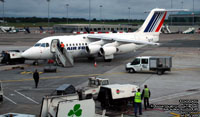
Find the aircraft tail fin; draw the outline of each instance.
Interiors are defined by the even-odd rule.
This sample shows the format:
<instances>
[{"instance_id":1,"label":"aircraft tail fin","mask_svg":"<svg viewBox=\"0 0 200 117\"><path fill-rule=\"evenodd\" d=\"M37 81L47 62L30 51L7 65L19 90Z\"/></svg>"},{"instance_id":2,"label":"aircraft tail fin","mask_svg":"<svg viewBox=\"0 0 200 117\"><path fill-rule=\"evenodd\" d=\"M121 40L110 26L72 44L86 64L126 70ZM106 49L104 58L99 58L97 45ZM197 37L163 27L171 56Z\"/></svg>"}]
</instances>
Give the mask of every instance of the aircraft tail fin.
<instances>
[{"instance_id":1,"label":"aircraft tail fin","mask_svg":"<svg viewBox=\"0 0 200 117\"><path fill-rule=\"evenodd\" d=\"M151 10L151 11L143 24L138 30L137 32L145 32L143 33L157 32L159 33L164 21L167 14L167 10L163 9L159 9L158 8Z\"/></svg>"},{"instance_id":2,"label":"aircraft tail fin","mask_svg":"<svg viewBox=\"0 0 200 117\"><path fill-rule=\"evenodd\" d=\"M137 31L137 32L150 33L160 33L161 28L164 22L165 18L167 14L167 12L171 12L186 11L190 11L187 9L164 9L156 8L152 10L151 10L148 16L143 24Z\"/></svg>"},{"instance_id":3,"label":"aircraft tail fin","mask_svg":"<svg viewBox=\"0 0 200 117\"><path fill-rule=\"evenodd\" d=\"M164 21L167 14L167 10L163 9L159 9L158 8L151 10L151 11L143 24L138 30L137 32L142 32L146 33L155 32L159 33L163 24Z\"/></svg>"}]
</instances>

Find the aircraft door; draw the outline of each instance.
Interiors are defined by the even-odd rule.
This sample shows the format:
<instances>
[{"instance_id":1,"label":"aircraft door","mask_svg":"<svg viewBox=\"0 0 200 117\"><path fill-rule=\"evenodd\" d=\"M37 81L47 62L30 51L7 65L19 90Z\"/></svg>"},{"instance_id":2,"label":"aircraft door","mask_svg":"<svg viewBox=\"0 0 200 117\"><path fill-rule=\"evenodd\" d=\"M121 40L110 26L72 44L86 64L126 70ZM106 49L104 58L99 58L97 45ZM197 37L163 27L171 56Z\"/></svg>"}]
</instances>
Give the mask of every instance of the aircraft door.
<instances>
[{"instance_id":1,"label":"aircraft door","mask_svg":"<svg viewBox=\"0 0 200 117\"><path fill-rule=\"evenodd\" d=\"M55 49L58 48L58 47L60 43L59 39L56 39L52 40L50 47L50 52L55 53Z\"/></svg>"}]
</instances>

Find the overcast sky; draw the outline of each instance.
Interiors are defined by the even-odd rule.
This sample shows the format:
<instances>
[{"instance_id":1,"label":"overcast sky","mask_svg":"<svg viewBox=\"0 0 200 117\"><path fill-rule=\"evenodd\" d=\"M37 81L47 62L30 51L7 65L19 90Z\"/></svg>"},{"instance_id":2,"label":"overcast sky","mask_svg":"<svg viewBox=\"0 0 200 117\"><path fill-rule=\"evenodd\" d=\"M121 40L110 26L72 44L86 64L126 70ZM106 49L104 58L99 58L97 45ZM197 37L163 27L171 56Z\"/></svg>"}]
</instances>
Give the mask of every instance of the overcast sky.
<instances>
[{"instance_id":1,"label":"overcast sky","mask_svg":"<svg viewBox=\"0 0 200 117\"><path fill-rule=\"evenodd\" d=\"M144 13L144 11L148 11L155 7L164 8L171 8L171 0L95 0L91 0L91 19L95 18L98 19L100 18L100 5L102 5L102 18L105 19L127 19L129 16L129 12L128 7L130 7L131 19L142 19L146 18L147 14ZM47 12L48 14L48 4L46 0L5 0L5 16L8 17L34 17L32 16L41 17L48 17ZM66 17L66 4L69 4L69 17L74 18L87 18L88 20L89 14L89 0L51 0L50 3L50 17ZM192 10L193 8L193 0L173 0L173 8L185 8ZM194 0L195 2L195 10L200 10L200 0ZM0 2L0 17L2 16L3 6L2 2ZM183 1L183 5L181 2Z\"/></svg>"}]
</instances>

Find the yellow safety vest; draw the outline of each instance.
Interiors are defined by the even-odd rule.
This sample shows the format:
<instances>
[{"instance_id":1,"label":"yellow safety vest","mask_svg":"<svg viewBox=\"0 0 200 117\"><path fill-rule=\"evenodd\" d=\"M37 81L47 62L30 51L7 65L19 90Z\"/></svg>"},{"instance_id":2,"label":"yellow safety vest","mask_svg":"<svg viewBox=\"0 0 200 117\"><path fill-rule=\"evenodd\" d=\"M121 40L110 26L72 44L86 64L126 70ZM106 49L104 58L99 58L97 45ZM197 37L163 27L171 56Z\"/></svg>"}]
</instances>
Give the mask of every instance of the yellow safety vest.
<instances>
[{"instance_id":1,"label":"yellow safety vest","mask_svg":"<svg viewBox=\"0 0 200 117\"><path fill-rule=\"evenodd\" d=\"M141 97L141 93L140 92L136 92L134 102L139 103L143 102L142 101Z\"/></svg>"},{"instance_id":2,"label":"yellow safety vest","mask_svg":"<svg viewBox=\"0 0 200 117\"><path fill-rule=\"evenodd\" d=\"M149 90L150 89L146 88L144 90L144 97L149 98Z\"/></svg>"}]
</instances>

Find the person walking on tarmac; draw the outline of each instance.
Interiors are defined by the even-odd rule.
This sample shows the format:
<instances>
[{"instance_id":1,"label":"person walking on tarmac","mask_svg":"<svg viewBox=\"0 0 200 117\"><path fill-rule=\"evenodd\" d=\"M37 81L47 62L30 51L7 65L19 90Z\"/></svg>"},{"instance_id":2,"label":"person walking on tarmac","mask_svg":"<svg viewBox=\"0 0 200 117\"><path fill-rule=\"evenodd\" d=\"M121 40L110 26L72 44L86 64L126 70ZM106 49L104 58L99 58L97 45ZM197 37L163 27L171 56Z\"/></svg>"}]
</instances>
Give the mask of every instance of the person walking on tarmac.
<instances>
[{"instance_id":1,"label":"person walking on tarmac","mask_svg":"<svg viewBox=\"0 0 200 117\"><path fill-rule=\"evenodd\" d=\"M35 82L35 88L37 88L39 81L39 74L37 70L37 68L33 74L33 78Z\"/></svg>"},{"instance_id":2,"label":"person walking on tarmac","mask_svg":"<svg viewBox=\"0 0 200 117\"><path fill-rule=\"evenodd\" d=\"M135 108L134 113L135 111L135 117L137 117L137 108L139 108L139 115L142 115L142 96L140 92L140 89L138 89L138 90L135 94L134 102L135 104Z\"/></svg>"},{"instance_id":3,"label":"person walking on tarmac","mask_svg":"<svg viewBox=\"0 0 200 117\"><path fill-rule=\"evenodd\" d=\"M142 97L144 97L144 105L145 111L148 107L149 109L149 99L151 95L151 93L149 89L148 90L147 85L144 85L144 88L142 92Z\"/></svg>"},{"instance_id":4,"label":"person walking on tarmac","mask_svg":"<svg viewBox=\"0 0 200 117\"><path fill-rule=\"evenodd\" d=\"M64 46L63 42L61 42L60 47L61 52L63 53L64 48L65 44Z\"/></svg>"}]
</instances>

